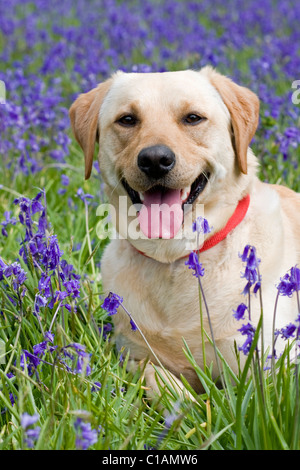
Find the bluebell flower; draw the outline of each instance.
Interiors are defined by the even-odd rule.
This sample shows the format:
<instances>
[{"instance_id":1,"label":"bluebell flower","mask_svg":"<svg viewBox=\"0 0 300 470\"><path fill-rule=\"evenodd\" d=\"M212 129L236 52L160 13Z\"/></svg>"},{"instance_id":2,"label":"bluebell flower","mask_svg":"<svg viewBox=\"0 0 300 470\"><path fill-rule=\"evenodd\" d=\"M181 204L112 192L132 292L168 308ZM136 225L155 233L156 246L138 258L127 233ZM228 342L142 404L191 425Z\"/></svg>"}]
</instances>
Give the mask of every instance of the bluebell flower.
<instances>
[{"instance_id":1,"label":"bluebell flower","mask_svg":"<svg viewBox=\"0 0 300 470\"><path fill-rule=\"evenodd\" d=\"M295 266L290 269L290 272L286 273L283 278L280 278L280 282L277 286L278 291L280 295L285 296L291 297L292 296L294 292L298 292L300 289L300 269Z\"/></svg>"},{"instance_id":2,"label":"bluebell flower","mask_svg":"<svg viewBox=\"0 0 300 470\"><path fill-rule=\"evenodd\" d=\"M210 227L208 222L207 219L204 218L200 216L193 222L192 227L192 229L194 232L206 234L210 233L212 231L212 227Z\"/></svg>"},{"instance_id":3,"label":"bluebell flower","mask_svg":"<svg viewBox=\"0 0 300 470\"><path fill-rule=\"evenodd\" d=\"M259 273L259 265L261 261L257 256L255 247L250 245L246 245L244 249L242 254L239 254L239 256L245 264L245 270L242 274L242 278L246 278L247 282L243 291L243 294L246 295L250 293L252 287L254 286L253 291L256 294L261 287L261 277Z\"/></svg>"},{"instance_id":4,"label":"bluebell flower","mask_svg":"<svg viewBox=\"0 0 300 470\"><path fill-rule=\"evenodd\" d=\"M246 355L248 354L252 345L254 337L256 330L254 326L249 322L247 324L243 325L242 326L238 331L240 331L242 335L246 335L246 339L242 346L239 347L239 351L240 350Z\"/></svg>"},{"instance_id":5,"label":"bluebell flower","mask_svg":"<svg viewBox=\"0 0 300 470\"><path fill-rule=\"evenodd\" d=\"M39 416L38 414L30 415L26 412L21 415L21 427L25 430L29 427L37 422L39 418Z\"/></svg>"},{"instance_id":6,"label":"bluebell flower","mask_svg":"<svg viewBox=\"0 0 300 470\"><path fill-rule=\"evenodd\" d=\"M76 194L77 194L77 195L83 202L87 202L89 199L93 199L94 197L93 195L86 193L85 194L82 188L79 188Z\"/></svg>"},{"instance_id":7,"label":"bluebell flower","mask_svg":"<svg viewBox=\"0 0 300 470\"><path fill-rule=\"evenodd\" d=\"M248 307L243 303L242 303L237 307L237 311L233 310L234 311L234 315L233 315L237 320L244 319L245 317L245 311L246 311Z\"/></svg>"},{"instance_id":8,"label":"bluebell flower","mask_svg":"<svg viewBox=\"0 0 300 470\"><path fill-rule=\"evenodd\" d=\"M5 220L1 222L2 228L2 230L1 231L3 236L7 237L8 235L7 231L6 229L8 225L16 225L17 221L16 222L16 218L11 216L11 211L5 211L4 214Z\"/></svg>"},{"instance_id":9,"label":"bluebell flower","mask_svg":"<svg viewBox=\"0 0 300 470\"><path fill-rule=\"evenodd\" d=\"M292 323L289 323L288 325L280 329L279 332L282 338L288 340L286 339L290 339L294 337L294 334L297 329L296 325Z\"/></svg>"},{"instance_id":10,"label":"bluebell flower","mask_svg":"<svg viewBox=\"0 0 300 470\"><path fill-rule=\"evenodd\" d=\"M20 363L22 368L24 368L24 357L29 360L29 364L30 366L29 371L29 375L33 375L32 374L37 367L41 362L39 357L36 355L31 353L27 350L24 349L23 351L24 355L22 354Z\"/></svg>"},{"instance_id":11,"label":"bluebell flower","mask_svg":"<svg viewBox=\"0 0 300 470\"><path fill-rule=\"evenodd\" d=\"M204 269L201 264L197 255L195 252L191 252L189 255L188 261L184 264L194 271L193 275L198 278L200 278L200 276L204 276Z\"/></svg>"},{"instance_id":12,"label":"bluebell flower","mask_svg":"<svg viewBox=\"0 0 300 470\"><path fill-rule=\"evenodd\" d=\"M113 315L117 313L117 310L119 306L123 301L123 298L112 292L110 292L108 296L105 299L101 307L107 311L109 315Z\"/></svg>"},{"instance_id":13,"label":"bluebell flower","mask_svg":"<svg viewBox=\"0 0 300 470\"><path fill-rule=\"evenodd\" d=\"M111 323L107 323L103 325L103 328L99 327L99 328L100 335L102 331L102 336L104 340L106 340L108 335L112 330L112 326Z\"/></svg>"},{"instance_id":14,"label":"bluebell flower","mask_svg":"<svg viewBox=\"0 0 300 470\"><path fill-rule=\"evenodd\" d=\"M131 328L133 331L137 331L138 328L137 327L133 319L131 317L130 322Z\"/></svg>"},{"instance_id":15,"label":"bluebell flower","mask_svg":"<svg viewBox=\"0 0 300 470\"><path fill-rule=\"evenodd\" d=\"M70 181L68 176L64 174L62 174L61 177L61 182L63 186L67 186L69 185L69 181Z\"/></svg>"},{"instance_id":16,"label":"bluebell flower","mask_svg":"<svg viewBox=\"0 0 300 470\"><path fill-rule=\"evenodd\" d=\"M74 425L76 432L76 448L78 449L85 450L97 442L98 438L98 434L96 430L91 428L91 424L88 422L84 422L84 420L80 418L77 418L74 424Z\"/></svg>"},{"instance_id":17,"label":"bluebell flower","mask_svg":"<svg viewBox=\"0 0 300 470\"><path fill-rule=\"evenodd\" d=\"M21 417L21 426L23 429L25 434L25 438L24 440L28 448L33 448L40 434L40 428L41 427L37 426L34 428L30 427L32 426L37 422L39 418L39 414L30 415L27 413L23 413Z\"/></svg>"},{"instance_id":18,"label":"bluebell flower","mask_svg":"<svg viewBox=\"0 0 300 470\"><path fill-rule=\"evenodd\" d=\"M43 355L44 353L47 349L48 342L46 341L44 341L40 343L33 346L33 349L34 355Z\"/></svg>"},{"instance_id":19,"label":"bluebell flower","mask_svg":"<svg viewBox=\"0 0 300 470\"><path fill-rule=\"evenodd\" d=\"M67 358L69 358L72 362L72 367L69 366L65 361L60 358L60 362L64 364L68 371L77 374L81 374L83 371L87 377L91 372L91 367L89 363L90 362L91 354L87 353L85 346L78 343L72 343L60 349L62 354Z\"/></svg>"},{"instance_id":20,"label":"bluebell flower","mask_svg":"<svg viewBox=\"0 0 300 470\"><path fill-rule=\"evenodd\" d=\"M100 388L101 390L102 385L101 383L96 381L91 389L91 392L95 392L99 391Z\"/></svg>"},{"instance_id":21,"label":"bluebell flower","mask_svg":"<svg viewBox=\"0 0 300 470\"><path fill-rule=\"evenodd\" d=\"M40 307L45 307L47 304L48 300L47 298L40 295L41 294L36 294L35 298L34 307L34 311L37 315L39 313Z\"/></svg>"},{"instance_id":22,"label":"bluebell flower","mask_svg":"<svg viewBox=\"0 0 300 470\"><path fill-rule=\"evenodd\" d=\"M6 277L11 279L11 283L12 287L15 292L19 292L19 288L22 287L22 296L24 296L26 289L24 284L27 279L27 274L18 262L15 262L8 266L0 257L0 282Z\"/></svg>"}]
</instances>

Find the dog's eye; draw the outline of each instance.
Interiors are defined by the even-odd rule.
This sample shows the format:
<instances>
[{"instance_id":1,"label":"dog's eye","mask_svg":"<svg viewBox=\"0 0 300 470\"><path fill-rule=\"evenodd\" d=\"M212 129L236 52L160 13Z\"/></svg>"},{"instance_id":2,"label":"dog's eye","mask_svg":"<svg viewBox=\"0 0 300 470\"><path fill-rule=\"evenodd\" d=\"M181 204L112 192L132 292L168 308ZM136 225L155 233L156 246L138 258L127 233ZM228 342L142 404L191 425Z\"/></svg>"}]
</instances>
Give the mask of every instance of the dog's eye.
<instances>
[{"instance_id":1,"label":"dog's eye","mask_svg":"<svg viewBox=\"0 0 300 470\"><path fill-rule=\"evenodd\" d=\"M117 120L117 123L123 126L128 127L133 127L137 122L137 118L134 116L129 114L121 117Z\"/></svg>"},{"instance_id":2,"label":"dog's eye","mask_svg":"<svg viewBox=\"0 0 300 470\"><path fill-rule=\"evenodd\" d=\"M187 124L191 125L195 125L199 123L203 120L206 119L196 114L192 113L190 114L188 114L183 120L184 123Z\"/></svg>"}]
</instances>

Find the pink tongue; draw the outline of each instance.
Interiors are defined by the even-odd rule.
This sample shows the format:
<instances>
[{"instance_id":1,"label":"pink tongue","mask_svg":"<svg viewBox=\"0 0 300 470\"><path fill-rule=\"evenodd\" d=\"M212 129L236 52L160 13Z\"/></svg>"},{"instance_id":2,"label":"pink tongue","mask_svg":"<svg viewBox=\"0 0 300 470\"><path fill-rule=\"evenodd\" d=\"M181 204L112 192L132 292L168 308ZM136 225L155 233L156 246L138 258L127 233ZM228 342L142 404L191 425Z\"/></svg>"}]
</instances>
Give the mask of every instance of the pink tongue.
<instances>
[{"instance_id":1,"label":"pink tongue","mask_svg":"<svg viewBox=\"0 0 300 470\"><path fill-rule=\"evenodd\" d=\"M151 190L144 193L144 198L143 205L138 216L139 223L142 231L147 238L160 238L169 239L174 237L177 233L182 225L183 217L182 203L180 195L181 191L176 189L168 189L163 192L160 190Z\"/></svg>"}]
</instances>

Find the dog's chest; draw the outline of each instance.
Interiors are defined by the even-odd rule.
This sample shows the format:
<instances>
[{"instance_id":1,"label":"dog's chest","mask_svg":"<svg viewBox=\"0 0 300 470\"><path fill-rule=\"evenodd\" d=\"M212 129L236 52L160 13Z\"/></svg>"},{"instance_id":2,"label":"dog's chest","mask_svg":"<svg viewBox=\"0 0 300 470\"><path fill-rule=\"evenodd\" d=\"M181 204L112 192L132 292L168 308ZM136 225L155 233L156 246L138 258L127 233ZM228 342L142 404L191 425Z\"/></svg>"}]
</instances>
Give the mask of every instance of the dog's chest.
<instances>
[{"instance_id":1,"label":"dog's chest","mask_svg":"<svg viewBox=\"0 0 300 470\"><path fill-rule=\"evenodd\" d=\"M186 264L187 258L170 264L159 263L135 252L131 249L122 249L122 244L113 243L106 249L102 263L103 286L106 292L113 291L124 298L124 304L145 334L166 340L170 339L193 338L200 333L200 319L199 286L198 281ZM228 277L226 265L212 271L206 270L202 281L216 336L225 334L232 330L233 319L232 314L232 309L237 307L242 286L238 269L236 282L227 283ZM126 316L118 314L114 319L120 330L126 329ZM203 312L205 307L202 299ZM195 337L195 342L199 342Z\"/></svg>"}]
</instances>

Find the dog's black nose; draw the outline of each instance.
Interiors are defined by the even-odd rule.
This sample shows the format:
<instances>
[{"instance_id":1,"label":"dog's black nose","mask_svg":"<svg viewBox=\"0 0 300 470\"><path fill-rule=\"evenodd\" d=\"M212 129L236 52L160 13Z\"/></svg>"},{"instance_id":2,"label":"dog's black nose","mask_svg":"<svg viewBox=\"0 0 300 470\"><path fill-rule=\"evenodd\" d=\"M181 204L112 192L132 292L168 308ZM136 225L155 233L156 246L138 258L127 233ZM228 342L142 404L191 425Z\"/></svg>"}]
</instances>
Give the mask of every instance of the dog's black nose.
<instances>
[{"instance_id":1,"label":"dog's black nose","mask_svg":"<svg viewBox=\"0 0 300 470\"><path fill-rule=\"evenodd\" d=\"M165 175L174 167L175 163L175 155L173 151L168 147L164 145L156 145L149 147L145 148L139 153L138 158L138 167L148 176L152 178L159 179Z\"/></svg>"}]
</instances>

